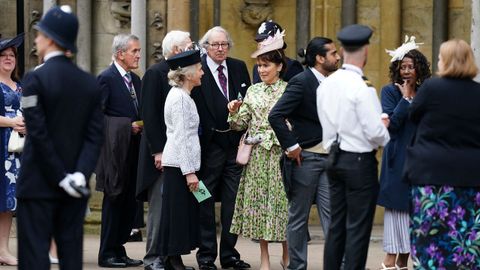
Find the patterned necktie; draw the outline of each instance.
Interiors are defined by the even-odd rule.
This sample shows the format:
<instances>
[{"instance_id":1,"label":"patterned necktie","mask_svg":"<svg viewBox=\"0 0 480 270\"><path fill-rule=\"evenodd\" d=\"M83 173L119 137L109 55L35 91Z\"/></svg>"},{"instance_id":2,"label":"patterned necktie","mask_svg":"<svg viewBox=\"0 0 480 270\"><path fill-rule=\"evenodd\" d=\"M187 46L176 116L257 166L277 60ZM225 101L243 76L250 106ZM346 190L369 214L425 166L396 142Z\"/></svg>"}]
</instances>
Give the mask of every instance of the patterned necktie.
<instances>
[{"instance_id":1,"label":"patterned necktie","mask_svg":"<svg viewBox=\"0 0 480 270\"><path fill-rule=\"evenodd\" d=\"M220 85L222 89L223 94L228 101L228 98L227 79L223 72L224 67L225 66L221 65L217 68L218 72L218 77Z\"/></svg>"},{"instance_id":2,"label":"patterned necktie","mask_svg":"<svg viewBox=\"0 0 480 270\"><path fill-rule=\"evenodd\" d=\"M123 77L128 89L135 107L136 112L138 113L138 103L135 91L130 73L128 71Z\"/></svg>"}]
</instances>

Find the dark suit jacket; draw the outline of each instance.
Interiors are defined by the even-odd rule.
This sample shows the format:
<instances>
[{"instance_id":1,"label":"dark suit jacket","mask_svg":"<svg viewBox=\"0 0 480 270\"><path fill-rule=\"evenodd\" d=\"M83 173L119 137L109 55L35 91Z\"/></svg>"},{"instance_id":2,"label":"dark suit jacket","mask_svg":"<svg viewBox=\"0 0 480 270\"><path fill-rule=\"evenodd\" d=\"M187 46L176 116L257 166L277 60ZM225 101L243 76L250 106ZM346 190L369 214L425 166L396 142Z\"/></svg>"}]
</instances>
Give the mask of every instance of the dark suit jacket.
<instances>
[{"instance_id":1,"label":"dark suit jacket","mask_svg":"<svg viewBox=\"0 0 480 270\"><path fill-rule=\"evenodd\" d=\"M311 70L307 69L290 80L284 93L272 109L269 115L269 121L283 149L286 149L298 143L303 148L308 148L314 146L322 141L322 128L318 118L316 102L316 92L319 84L317 79ZM293 128L291 132L285 122L287 118Z\"/></svg>"},{"instance_id":2,"label":"dark suit jacket","mask_svg":"<svg viewBox=\"0 0 480 270\"><path fill-rule=\"evenodd\" d=\"M167 75L169 71L169 67L166 61L162 61L150 67L146 72L142 80L141 103L141 117L144 122L144 128L140 145L140 150L137 174L137 186L136 191L137 199L147 200L147 189L160 177L160 171L155 168L153 154L162 152L166 142L166 128L164 120L164 107L166 98L171 87L168 83Z\"/></svg>"},{"instance_id":3,"label":"dark suit jacket","mask_svg":"<svg viewBox=\"0 0 480 270\"><path fill-rule=\"evenodd\" d=\"M416 134L412 142L407 148L405 171L407 180L416 185L445 185L471 187L480 187L480 169L479 165L480 157L480 85L470 79L432 78L424 82L420 88L410 107L410 118L417 126Z\"/></svg>"},{"instance_id":4,"label":"dark suit jacket","mask_svg":"<svg viewBox=\"0 0 480 270\"><path fill-rule=\"evenodd\" d=\"M287 82L292 78L298 74L304 71L304 69L300 62L296 60L286 57L287 63L287 67L281 79ZM252 71L253 77L252 83L254 84L262 81L258 73L258 68L257 64L255 64Z\"/></svg>"},{"instance_id":5,"label":"dark suit jacket","mask_svg":"<svg viewBox=\"0 0 480 270\"><path fill-rule=\"evenodd\" d=\"M213 130L216 126L216 122L215 107L213 100L214 91L220 91L210 70L206 62L206 56L202 56L202 67L204 74L201 80L201 86L194 88L191 95L196 104L200 119L200 128L199 133L202 152L206 151L213 138L215 131ZM251 83L246 65L243 61L228 57L226 61L228 72L229 94L230 100L237 99L239 91L243 97ZM229 131L233 138L230 142L230 147L237 147L241 136L241 132ZM228 115L228 110L225 104L225 115Z\"/></svg>"},{"instance_id":6,"label":"dark suit jacket","mask_svg":"<svg viewBox=\"0 0 480 270\"><path fill-rule=\"evenodd\" d=\"M110 117L115 117L130 118L130 123L140 119L127 86L116 66L112 63L109 67L100 74L97 78L102 94L102 100L104 115ZM120 187L129 186L123 181L136 181L136 174L134 179L128 179L123 175L129 175L137 168L138 158L138 135L136 136L131 136L130 140L123 145L114 147L119 151L135 154L135 158L127 158L124 160L131 160L133 164L124 164L121 168L124 173L116 179L102 177L107 175L103 174L102 171L107 171L113 167L120 169L119 164L114 165L115 160L109 159L108 151L102 150L100 159L106 162L99 163L96 169L97 173L97 190L101 191L103 186L107 183L111 186ZM140 93L141 81L137 75L131 71L132 81L138 98ZM111 140L113 135L109 131L105 131L111 134L105 139ZM126 149L120 150L123 146ZM103 148L107 147L104 144Z\"/></svg>"},{"instance_id":7,"label":"dark suit jacket","mask_svg":"<svg viewBox=\"0 0 480 270\"><path fill-rule=\"evenodd\" d=\"M54 198L69 196L58 184L66 174L81 171L88 180L95 168L103 138L103 119L101 111L101 98L99 88L94 77L81 70L67 58L63 56L58 56L50 59L41 67L27 74L23 82L23 102L24 114L28 134L22 158L22 166L17 185L17 198Z\"/></svg>"},{"instance_id":8,"label":"dark suit jacket","mask_svg":"<svg viewBox=\"0 0 480 270\"><path fill-rule=\"evenodd\" d=\"M120 73L113 63L109 67L100 74L97 78L99 84L102 92L102 102L104 114L109 116L122 117L130 117L132 121L139 120L138 112L137 113L129 91ZM132 81L138 98L140 96L141 82L140 77L131 71Z\"/></svg>"}]
</instances>

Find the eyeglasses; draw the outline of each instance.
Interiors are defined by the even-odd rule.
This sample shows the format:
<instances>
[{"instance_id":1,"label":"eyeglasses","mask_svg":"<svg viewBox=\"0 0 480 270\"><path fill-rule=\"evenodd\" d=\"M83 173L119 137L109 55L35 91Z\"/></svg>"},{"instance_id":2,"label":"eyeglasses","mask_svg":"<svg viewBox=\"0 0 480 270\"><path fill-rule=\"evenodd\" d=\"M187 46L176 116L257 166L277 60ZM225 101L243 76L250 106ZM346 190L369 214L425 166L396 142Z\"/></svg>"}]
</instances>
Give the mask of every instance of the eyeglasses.
<instances>
[{"instance_id":1,"label":"eyeglasses","mask_svg":"<svg viewBox=\"0 0 480 270\"><path fill-rule=\"evenodd\" d=\"M210 46L215 49L219 49L220 47L220 46L224 49L230 48L229 47L229 43L211 43L213 44L207 43Z\"/></svg>"}]
</instances>

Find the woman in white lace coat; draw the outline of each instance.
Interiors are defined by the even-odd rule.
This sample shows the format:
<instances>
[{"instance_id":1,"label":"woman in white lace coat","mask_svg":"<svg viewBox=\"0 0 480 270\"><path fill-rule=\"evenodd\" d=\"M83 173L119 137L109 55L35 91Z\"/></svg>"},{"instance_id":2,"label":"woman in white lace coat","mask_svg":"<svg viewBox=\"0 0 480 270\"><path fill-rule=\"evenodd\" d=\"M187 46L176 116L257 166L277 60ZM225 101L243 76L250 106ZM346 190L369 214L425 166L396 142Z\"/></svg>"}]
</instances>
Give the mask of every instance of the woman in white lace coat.
<instances>
[{"instance_id":1,"label":"woman in white lace coat","mask_svg":"<svg viewBox=\"0 0 480 270\"><path fill-rule=\"evenodd\" d=\"M159 242L160 246L160 255L166 257L167 267L171 269L192 269L184 266L180 255L188 254L194 249L198 247L198 204L192 192L198 190L199 181L196 174L200 167L200 146L198 134L199 118L196 106L190 95L191 89L201 84L202 70L199 51L186 51L167 59L170 69L168 76L170 83L173 87L166 98L164 114L166 127L167 139L162 156L163 174L163 197L161 214Z\"/></svg>"}]
</instances>

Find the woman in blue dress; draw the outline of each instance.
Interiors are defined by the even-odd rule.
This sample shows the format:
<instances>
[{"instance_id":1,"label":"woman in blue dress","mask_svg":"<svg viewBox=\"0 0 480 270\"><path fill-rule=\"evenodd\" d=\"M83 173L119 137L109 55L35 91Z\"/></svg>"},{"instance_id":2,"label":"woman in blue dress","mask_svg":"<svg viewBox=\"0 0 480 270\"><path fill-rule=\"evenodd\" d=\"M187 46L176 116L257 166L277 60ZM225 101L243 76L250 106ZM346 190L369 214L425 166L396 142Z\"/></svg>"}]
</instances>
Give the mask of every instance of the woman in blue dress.
<instances>
[{"instance_id":1,"label":"woman in blue dress","mask_svg":"<svg viewBox=\"0 0 480 270\"><path fill-rule=\"evenodd\" d=\"M417 50L418 46L415 42L416 38L412 37L394 51L388 51L392 57L390 68L390 75L391 83L383 87L381 93L381 101L383 112L389 115L390 123L388 128L391 139L384 149L383 154L380 181L380 189L378 201L379 205L385 207L383 248L386 253L381 269L388 270L408 269L407 266L410 250L409 223L410 186L402 177L407 145L414 133L415 127L408 118L408 111L410 104L418 89L426 79L431 76L430 65L424 55Z\"/></svg>"},{"instance_id":2,"label":"woman in blue dress","mask_svg":"<svg viewBox=\"0 0 480 270\"><path fill-rule=\"evenodd\" d=\"M17 265L17 260L10 252L8 246L10 230L12 222L12 214L16 209L17 204L15 191L16 183L20 166L20 153L16 153L8 152L8 143L12 129L25 135L25 125L21 113L20 106L21 88L18 82L18 75L16 67L17 59L17 48L23 41L23 33L12 39L4 39L0 40L0 88L2 92L0 99L0 164L4 164L0 169L0 187L0 264L13 265Z\"/></svg>"}]
</instances>

